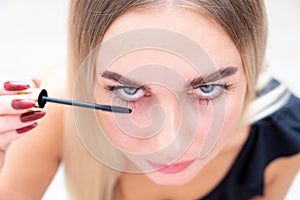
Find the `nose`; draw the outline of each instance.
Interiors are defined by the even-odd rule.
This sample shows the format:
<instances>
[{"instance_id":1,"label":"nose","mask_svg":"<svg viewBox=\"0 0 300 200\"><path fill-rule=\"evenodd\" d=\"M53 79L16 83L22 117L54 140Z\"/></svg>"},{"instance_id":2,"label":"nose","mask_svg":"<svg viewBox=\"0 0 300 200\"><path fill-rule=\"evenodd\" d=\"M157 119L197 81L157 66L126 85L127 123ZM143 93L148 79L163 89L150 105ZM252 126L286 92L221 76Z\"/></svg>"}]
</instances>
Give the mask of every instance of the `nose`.
<instances>
[{"instance_id":1,"label":"nose","mask_svg":"<svg viewBox=\"0 0 300 200\"><path fill-rule=\"evenodd\" d=\"M158 147L161 148L165 147L173 142L178 134L181 125L182 119L182 109L180 103L178 99L175 95L167 95L169 96L164 96L164 98L160 100L160 105L164 111L165 117L165 122L164 126L161 130L161 132L157 135L157 139L156 141Z\"/></svg>"},{"instance_id":2,"label":"nose","mask_svg":"<svg viewBox=\"0 0 300 200\"><path fill-rule=\"evenodd\" d=\"M153 139L155 143L156 149L156 154L159 159L167 162L172 161L182 155L190 146L193 142L197 130L199 113L197 108L195 107L179 95L175 95L164 95L162 99L160 99L160 105L164 111L165 117L165 121L164 126L159 133Z\"/></svg>"}]
</instances>

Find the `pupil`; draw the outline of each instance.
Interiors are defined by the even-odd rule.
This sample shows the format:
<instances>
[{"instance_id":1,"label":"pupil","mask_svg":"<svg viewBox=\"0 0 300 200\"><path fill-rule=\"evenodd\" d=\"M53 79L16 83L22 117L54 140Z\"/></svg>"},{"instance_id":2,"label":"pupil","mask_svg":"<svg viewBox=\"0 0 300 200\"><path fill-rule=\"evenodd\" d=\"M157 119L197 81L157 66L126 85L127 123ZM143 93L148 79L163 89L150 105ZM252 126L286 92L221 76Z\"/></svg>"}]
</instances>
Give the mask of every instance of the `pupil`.
<instances>
[{"instance_id":1,"label":"pupil","mask_svg":"<svg viewBox=\"0 0 300 200\"><path fill-rule=\"evenodd\" d=\"M209 93L213 91L214 87L213 85L204 85L206 86L201 86L200 88L202 92L207 93Z\"/></svg>"},{"instance_id":2,"label":"pupil","mask_svg":"<svg viewBox=\"0 0 300 200\"><path fill-rule=\"evenodd\" d=\"M126 88L125 87L124 92L129 95L134 95L138 90L138 88Z\"/></svg>"}]
</instances>

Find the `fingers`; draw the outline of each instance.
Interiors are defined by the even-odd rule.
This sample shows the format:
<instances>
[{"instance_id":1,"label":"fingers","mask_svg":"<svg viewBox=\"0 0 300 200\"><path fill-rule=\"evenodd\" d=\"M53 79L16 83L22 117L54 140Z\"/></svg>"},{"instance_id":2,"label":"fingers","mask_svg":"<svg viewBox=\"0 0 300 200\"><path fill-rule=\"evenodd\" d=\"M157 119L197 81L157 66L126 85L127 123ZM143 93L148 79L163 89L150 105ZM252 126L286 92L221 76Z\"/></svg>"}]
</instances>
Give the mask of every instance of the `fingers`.
<instances>
[{"instance_id":1,"label":"fingers","mask_svg":"<svg viewBox=\"0 0 300 200\"><path fill-rule=\"evenodd\" d=\"M34 79L31 79L34 84L32 87L34 87L39 88L41 84L41 80L37 78L32 78Z\"/></svg>"},{"instance_id":2,"label":"fingers","mask_svg":"<svg viewBox=\"0 0 300 200\"><path fill-rule=\"evenodd\" d=\"M11 142L15 141L25 133L29 131L37 126L37 122L34 122L41 118L45 115L45 112L35 109L35 111L30 109L35 107L38 96L37 92L40 85L40 79L34 79L26 81L17 81L10 79L0 77L0 149L5 150L9 146Z\"/></svg>"},{"instance_id":3,"label":"fingers","mask_svg":"<svg viewBox=\"0 0 300 200\"><path fill-rule=\"evenodd\" d=\"M35 122L23 127L16 130L13 130L5 132L0 134L0 146L2 150L6 150L6 149L10 144L11 143L16 140L23 136L23 133L25 133L31 130L37 126L37 122Z\"/></svg>"},{"instance_id":4,"label":"fingers","mask_svg":"<svg viewBox=\"0 0 300 200\"><path fill-rule=\"evenodd\" d=\"M19 114L23 113L29 109L34 107L36 102L34 99L30 100L28 96L29 95L3 95L5 96L0 96L0 116L2 115L6 115Z\"/></svg>"},{"instance_id":5,"label":"fingers","mask_svg":"<svg viewBox=\"0 0 300 200\"><path fill-rule=\"evenodd\" d=\"M0 81L0 95L17 94L18 94L22 91L24 93L30 93L32 88L38 88L40 84L40 80L38 79L34 79L26 81L10 80L5 79L1 78Z\"/></svg>"},{"instance_id":6,"label":"fingers","mask_svg":"<svg viewBox=\"0 0 300 200\"><path fill-rule=\"evenodd\" d=\"M0 116L0 150L5 151L11 143L19 138L25 133L31 130L39 124L35 121L43 117L46 113L42 111L29 111L19 115L10 115Z\"/></svg>"},{"instance_id":7,"label":"fingers","mask_svg":"<svg viewBox=\"0 0 300 200\"><path fill-rule=\"evenodd\" d=\"M28 126L32 124L34 121L39 119L45 116L45 112L41 111L29 111L20 115L8 115L4 117L0 117L0 134L4 132L15 130L19 133L21 133L25 130L23 128Z\"/></svg>"},{"instance_id":8,"label":"fingers","mask_svg":"<svg viewBox=\"0 0 300 200\"><path fill-rule=\"evenodd\" d=\"M1 115L10 114L18 114L22 113L31 108L34 107L38 97L39 90L37 89L40 85L40 80L36 78L26 81L7 81L10 79L6 78L0 77L0 117Z\"/></svg>"}]
</instances>

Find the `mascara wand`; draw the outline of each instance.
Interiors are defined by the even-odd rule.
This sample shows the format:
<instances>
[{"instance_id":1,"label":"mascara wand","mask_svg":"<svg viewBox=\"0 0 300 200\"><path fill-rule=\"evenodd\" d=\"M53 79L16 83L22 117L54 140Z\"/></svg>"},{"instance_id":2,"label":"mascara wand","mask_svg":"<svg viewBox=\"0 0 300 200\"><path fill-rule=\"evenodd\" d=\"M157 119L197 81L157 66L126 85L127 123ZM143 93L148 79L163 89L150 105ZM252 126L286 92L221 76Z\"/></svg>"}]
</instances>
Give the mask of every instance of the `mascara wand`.
<instances>
[{"instance_id":1,"label":"mascara wand","mask_svg":"<svg viewBox=\"0 0 300 200\"><path fill-rule=\"evenodd\" d=\"M67 105L82 107L100 110L105 111L121 113L126 113L128 114L132 112L132 110L128 108L113 106L103 105L76 101L61 99L48 97L48 94L46 90L44 88L40 93L38 97L38 104L40 108L44 108L46 103L49 102Z\"/></svg>"}]
</instances>

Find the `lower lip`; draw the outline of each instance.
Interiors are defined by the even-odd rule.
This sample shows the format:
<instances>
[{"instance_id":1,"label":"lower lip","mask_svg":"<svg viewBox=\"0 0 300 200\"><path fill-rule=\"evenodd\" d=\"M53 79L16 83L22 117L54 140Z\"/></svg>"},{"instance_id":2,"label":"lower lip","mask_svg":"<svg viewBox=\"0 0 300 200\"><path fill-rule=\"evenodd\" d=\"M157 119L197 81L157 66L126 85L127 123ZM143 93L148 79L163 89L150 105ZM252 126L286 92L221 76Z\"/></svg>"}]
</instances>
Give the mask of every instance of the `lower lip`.
<instances>
[{"instance_id":1,"label":"lower lip","mask_svg":"<svg viewBox=\"0 0 300 200\"><path fill-rule=\"evenodd\" d=\"M175 174L180 172L184 170L190 166L195 160L194 158L194 160L190 160L181 162L175 163L171 165L165 165L156 163L149 161L147 161L153 168L162 173L167 174Z\"/></svg>"}]
</instances>

